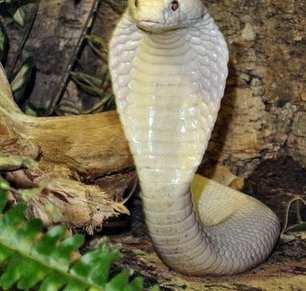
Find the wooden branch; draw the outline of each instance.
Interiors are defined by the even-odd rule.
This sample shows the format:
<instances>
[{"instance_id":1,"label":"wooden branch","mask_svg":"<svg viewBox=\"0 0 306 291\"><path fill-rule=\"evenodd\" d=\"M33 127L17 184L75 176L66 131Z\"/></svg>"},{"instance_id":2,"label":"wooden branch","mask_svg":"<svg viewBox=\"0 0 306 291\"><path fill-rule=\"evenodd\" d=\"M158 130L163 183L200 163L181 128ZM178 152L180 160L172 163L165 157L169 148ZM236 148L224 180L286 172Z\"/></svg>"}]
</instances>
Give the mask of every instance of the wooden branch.
<instances>
[{"instance_id":1,"label":"wooden branch","mask_svg":"<svg viewBox=\"0 0 306 291\"><path fill-rule=\"evenodd\" d=\"M62 117L43 117L39 118L31 117L22 114L14 102L9 87L3 68L1 68L0 75L0 86L6 90L1 89L0 108L0 130L1 128L0 147L1 151L13 154L19 153L26 156L36 158L39 150L42 161L63 164L71 170L82 174L87 177L94 177L99 176L129 168L133 165L132 159L116 113L112 112L90 115ZM8 145L7 140L13 141ZM20 150L25 147L27 150Z\"/></svg>"},{"instance_id":2,"label":"wooden branch","mask_svg":"<svg viewBox=\"0 0 306 291\"><path fill-rule=\"evenodd\" d=\"M57 102L67 82L68 72L71 66L74 64L76 56L81 47L81 43L93 19L93 12L96 8L97 0L91 0L73 1L69 0L39 0L34 4L39 6L36 18L17 65L23 62L28 57L26 52L30 52L34 56L33 64L37 70L35 76L35 84L28 100L32 106L46 112L52 109ZM13 48L10 53L7 65L7 68L12 68L16 54L20 45L21 40L12 42L10 38L10 46L12 43ZM19 35L16 29L11 33L8 34L23 39L23 34Z\"/></svg>"},{"instance_id":3,"label":"wooden branch","mask_svg":"<svg viewBox=\"0 0 306 291\"><path fill-rule=\"evenodd\" d=\"M35 118L25 118L19 131L35 144L39 145L44 160L56 163L62 163L74 170L90 176L95 176L104 175L111 172L116 172L132 166L132 159L116 113L114 111L100 114L65 117Z\"/></svg>"}]
</instances>

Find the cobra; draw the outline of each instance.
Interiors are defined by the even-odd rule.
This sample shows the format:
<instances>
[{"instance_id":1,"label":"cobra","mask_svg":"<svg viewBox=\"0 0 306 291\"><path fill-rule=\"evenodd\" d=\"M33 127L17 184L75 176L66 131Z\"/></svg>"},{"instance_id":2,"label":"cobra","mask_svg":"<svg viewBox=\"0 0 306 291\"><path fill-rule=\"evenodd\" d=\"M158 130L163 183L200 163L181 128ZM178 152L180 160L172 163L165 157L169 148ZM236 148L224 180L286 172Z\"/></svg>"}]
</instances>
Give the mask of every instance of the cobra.
<instances>
[{"instance_id":1,"label":"cobra","mask_svg":"<svg viewBox=\"0 0 306 291\"><path fill-rule=\"evenodd\" d=\"M117 25L110 42L110 51L109 64L119 116L133 156L140 182L146 223L155 248L161 258L168 266L181 273L199 276L206 274L218 275L239 273L259 264L269 256L279 236L280 224L275 214L267 207L253 198L205 178L201 178L203 186L199 197L193 197L190 189L192 180L206 150L218 113L228 73L228 49L223 36L200 0L130 0L126 11Z\"/></svg>"}]
</instances>

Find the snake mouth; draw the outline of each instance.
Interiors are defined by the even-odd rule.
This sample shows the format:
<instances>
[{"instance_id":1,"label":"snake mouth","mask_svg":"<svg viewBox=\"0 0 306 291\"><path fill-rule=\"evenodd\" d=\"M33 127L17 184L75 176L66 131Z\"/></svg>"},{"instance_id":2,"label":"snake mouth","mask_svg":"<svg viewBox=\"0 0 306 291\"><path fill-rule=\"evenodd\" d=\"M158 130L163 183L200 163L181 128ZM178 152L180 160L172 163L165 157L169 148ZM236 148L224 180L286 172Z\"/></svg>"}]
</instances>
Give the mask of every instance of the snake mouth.
<instances>
[{"instance_id":1,"label":"snake mouth","mask_svg":"<svg viewBox=\"0 0 306 291\"><path fill-rule=\"evenodd\" d=\"M178 30L183 27L177 25L173 26L171 25L167 25L167 24L155 21L150 21L144 20L146 21L138 21L136 25L138 29L146 33L153 34L159 34Z\"/></svg>"},{"instance_id":2,"label":"snake mouth","mask_svg":"<svg viewBox=\"0 0 306 291\"><path fill-rule=\"evenodd\" d=\"M193 18L190 18L185 21L178 21L180 22L174 24L168 23L158 22L160 21L148 20L144 19L136 21L136 26L141 30L145 32L152 33L159 33L167 31L172 31L185 28L192 26L205 16L205 14L202 14L201 16Z\"/></svg>"},{"instance_id":3,"label":"snake mouth","mask_svg":"<svg viewBox=\"0 0 306 291\"><path fill-rule=\"evenodd\" d=\"M147 20L139 20L138 23L140 25L155 25L157 24L162 25L162 23L157 21Z\"/></svg>"},{"instance_id":4,"label":"snake mouth","mask_svg":"<svg viewBox=\"0 0 306 291\"><path fill-rule=\"evenodd\" d=\"M141 30L145 31L146 32L152 32L159 31L163 29L164 25L163 23L157 21L145 20L139 20L141 21L137 21L137 27Z\"/></svg>"}]
</instances>

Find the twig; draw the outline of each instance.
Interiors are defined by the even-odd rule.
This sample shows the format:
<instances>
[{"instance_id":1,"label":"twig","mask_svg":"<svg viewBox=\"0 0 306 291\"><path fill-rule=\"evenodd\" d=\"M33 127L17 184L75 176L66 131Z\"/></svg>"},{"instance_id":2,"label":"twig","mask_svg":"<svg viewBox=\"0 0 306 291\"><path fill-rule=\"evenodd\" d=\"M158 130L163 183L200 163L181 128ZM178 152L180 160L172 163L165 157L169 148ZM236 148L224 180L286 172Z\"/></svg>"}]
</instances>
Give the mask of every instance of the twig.
<instances>
[{"instance_id":1,"label":"twig","mask_svg":"<svg viewBox=\"0 0 306 291\"><path fill-rule=\"evenodd\" d=\"M289 215L290 209L293 203L296 202L300 202L298 203L302 202L306 207L306 202L303 198L299 196L295 196L295 197L291 199L288 203L286 210L286 213L284 225L281 233L282 234L286 233L287 229L288 231ZM302 221L303 223L303 220Z\"/></svg>"},{"instance_id":2,"label":"twig","mask_svg":"<svg viewBox=\"0 0 306 291\"><path fill-rule=\"evenodd\" d=\"M136 189L138 185L138 181L137 177L136 177L132 188L129 193L127 197L123 200L122 204L126 204L130 199L135 192Z\"/></svg>"}]
</instances>

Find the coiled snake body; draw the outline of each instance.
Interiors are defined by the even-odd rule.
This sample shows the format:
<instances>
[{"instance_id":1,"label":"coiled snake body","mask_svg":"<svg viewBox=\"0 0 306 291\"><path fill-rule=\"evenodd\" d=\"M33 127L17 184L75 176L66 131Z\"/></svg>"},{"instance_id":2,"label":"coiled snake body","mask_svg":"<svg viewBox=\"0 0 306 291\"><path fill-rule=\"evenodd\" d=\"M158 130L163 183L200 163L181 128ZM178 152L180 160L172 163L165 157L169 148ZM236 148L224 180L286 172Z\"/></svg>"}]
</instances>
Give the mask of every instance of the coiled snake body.
<instances>
[{"instance_id":1,"label":"coiled snake body","mask_svg":"<svg viewBox=\"0 0 306 291\"><path fill-rule=\"evenodd\" d=\"M109 64L119 115L134 158L141 185L145 216L150 235L157 251L165 263L177 271L192 275L215 274L231 274L244 271L262 262L271 252L279 236L279 221L273 212L257 200L207 179L203 178L203 192L195 204L190 191L191 182L206 149L218 113L227 75L228 50L222 35L200 0L182 0L178 1L160 0L130 0L128 8L115 29L110 45L110 55Z\"/></svg>"}]
</instances>

